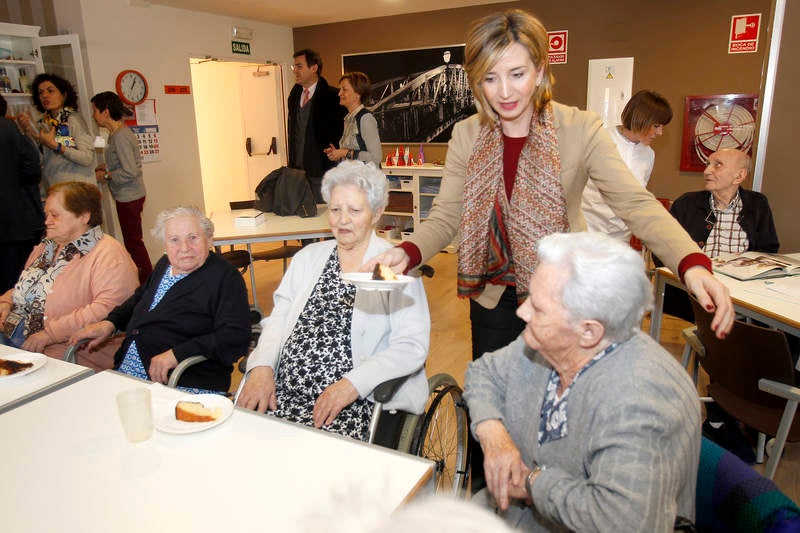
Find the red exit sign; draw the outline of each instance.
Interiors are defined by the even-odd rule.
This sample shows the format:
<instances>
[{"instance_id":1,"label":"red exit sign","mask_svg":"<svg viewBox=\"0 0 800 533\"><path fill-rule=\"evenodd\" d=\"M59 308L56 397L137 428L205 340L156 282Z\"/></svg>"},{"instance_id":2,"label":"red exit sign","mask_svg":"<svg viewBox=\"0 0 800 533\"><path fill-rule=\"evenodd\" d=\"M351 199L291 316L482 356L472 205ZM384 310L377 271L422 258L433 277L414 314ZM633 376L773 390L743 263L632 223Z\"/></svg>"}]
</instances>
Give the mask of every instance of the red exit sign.
<instances>
[{"instance_id":1,"label":"red exit sign","mask_svg":"<svg viewBox=\"0 0 800 533\"><path fill-rule=\"evenodd\" d=\"M191 94L190 86L186 85L164 85L164 94L176 94L187 95Z\"/></svg>"}]
</instances>

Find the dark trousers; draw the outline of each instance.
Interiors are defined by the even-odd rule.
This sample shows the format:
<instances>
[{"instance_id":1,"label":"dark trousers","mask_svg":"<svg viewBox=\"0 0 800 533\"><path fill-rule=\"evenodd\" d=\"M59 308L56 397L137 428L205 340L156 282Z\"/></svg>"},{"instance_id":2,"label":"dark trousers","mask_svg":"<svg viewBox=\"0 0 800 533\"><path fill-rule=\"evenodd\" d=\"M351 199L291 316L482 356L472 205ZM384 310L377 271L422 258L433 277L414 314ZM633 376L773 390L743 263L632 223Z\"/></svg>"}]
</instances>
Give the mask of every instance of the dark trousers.
<instances>
[{"instance_id":1,"label":"dark trousers","mask_svg":"<svg viewBox=\"0 0 800 533\"><path fill-rule=\"evenodd\" d=\"M39 241L39 239L30 239L32 240L19 241L4 243L0 244L0 294L4 293L15 285L33 248Z\"/></svg>"},{"instance_id":2,"label":"dark trousers","mask_svg":"<svg viewBox=\"0 0 800 533\"><path fill-rule=\"evenodd\" d=\"M515 315L518 305L516 288L512 286L505 290L496 308L492 309L487 309L470 299L470 315L472 338L472 359L476 360L486 353L494 351L507 345L517 338L525 326L525 322ZM483 456L479 442L471 440L470 447L471 482L472 492L476 492L485 486L485 479L483 469ZM470 432L470 439L473 438Z\"/></svg>"},{"instance_id":3,"label":"dark trousers","mask_svg":"<svg viewBox=\"0 0 800 533\"><path fill-rule=\"evenodd\" d=\"M143 285L153 270L150 258L143 241L142 220L142 214L145 197L129 202L116 202L116 208L119 221L123 236L125 247L138 269L140 284Z\"/></svg>"}]
</instances>

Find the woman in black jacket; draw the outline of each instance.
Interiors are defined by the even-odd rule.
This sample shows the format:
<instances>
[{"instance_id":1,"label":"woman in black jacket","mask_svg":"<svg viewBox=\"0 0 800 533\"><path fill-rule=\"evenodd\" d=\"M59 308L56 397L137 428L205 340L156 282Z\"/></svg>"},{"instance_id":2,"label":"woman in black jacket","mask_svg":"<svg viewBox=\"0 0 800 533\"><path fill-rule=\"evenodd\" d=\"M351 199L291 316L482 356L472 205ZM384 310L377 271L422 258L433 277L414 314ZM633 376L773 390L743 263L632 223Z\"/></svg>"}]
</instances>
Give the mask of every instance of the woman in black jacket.
<instances>
[{"instance_id":1,"label":"woman in black jacket","mask_svg":"<svg viewBox=\"0 0 800 533\"><path fill-rule=\"evenodd\" d=\"M248 299L245 285L239 273L227 262L209 250L213 235L213 224L197 207L170 208L159 215L152 233L164 242L166 256L159 260L147 281L124 303L113 310L105 320L85 327L72 336L71 344L85 338L95 339L88 344L89 350L112 335L115 330L126 330L126 337L115 357L115 368L119 371L166 384L170 372L180 361L195 355L205 355L208 360L187 369L182 376L181 387L193 392L225 392L229 389L233 362L246 353L250 337Z\"/></svg>"}]
</instances>

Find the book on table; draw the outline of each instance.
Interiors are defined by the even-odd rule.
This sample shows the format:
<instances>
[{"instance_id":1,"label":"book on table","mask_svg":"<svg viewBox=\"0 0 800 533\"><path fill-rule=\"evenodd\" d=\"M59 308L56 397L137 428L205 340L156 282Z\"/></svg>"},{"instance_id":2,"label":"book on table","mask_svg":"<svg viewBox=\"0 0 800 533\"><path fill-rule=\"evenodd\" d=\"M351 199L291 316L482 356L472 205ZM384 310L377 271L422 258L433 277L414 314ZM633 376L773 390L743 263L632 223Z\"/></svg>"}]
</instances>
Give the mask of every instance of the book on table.
<instances>
[{"instance_id":1,"label":"book on table","mask_svg":"<svg viewBox=\"0 0 800 533\"><path fill-rule=\"evenodd\" d=\"M254 227L263 223L265 219L265 213L256 209L245 209L243 210L238 210L234 212L236 216L235 221L236 226L245 227Z\"/></svg>"},{"instance_id":2,"label":"book on table","mask_svg":"<svg viewBox=\"0 0 800 533\"><path fill-rule=\"evenodd\" d=\"M741 280L747 280L800 275L800 261L783 255L760 252L745 252L743 253L734 253L722 254L712 259L713 271Z\"/></svg>"}]
</instances>

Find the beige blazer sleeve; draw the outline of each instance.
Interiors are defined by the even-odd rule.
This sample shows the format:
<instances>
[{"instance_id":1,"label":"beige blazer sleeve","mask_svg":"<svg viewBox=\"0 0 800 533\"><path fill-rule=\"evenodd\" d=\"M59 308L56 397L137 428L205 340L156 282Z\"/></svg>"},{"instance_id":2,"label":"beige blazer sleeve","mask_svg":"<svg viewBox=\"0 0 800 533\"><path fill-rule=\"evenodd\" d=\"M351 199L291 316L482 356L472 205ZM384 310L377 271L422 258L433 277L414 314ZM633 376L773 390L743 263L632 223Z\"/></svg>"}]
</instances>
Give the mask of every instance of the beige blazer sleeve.
<instances>
[{"instance_id":1,"label":"beige blazer sleeve","mask_svg":"<svg viewBox=\"0 0 800 533\"><path fill-rule=\"evenodd\" d=\"M557 134L561 159L561 182L564 190L571 231L584 231L586 226L581 209L581 200L586 183L590 179L595 183L605 201L611 208L645 244L675 272L681 260L689 254L702 252L685 231L652 194L639 183L622 160L609 134L603 127L598 115L553 102L554 124ZM409 240L420 249L423 263L450 243L457 233L460 221L468 160L480 130L479 118L475 115L455 125L448 149L440 192L434 201L429 218L413 234ZM497 304L501 290L485 301L478 299L481 304L491 308ZM487 292L494 289L487 286Z\"/></svg>"}]
</instances>

